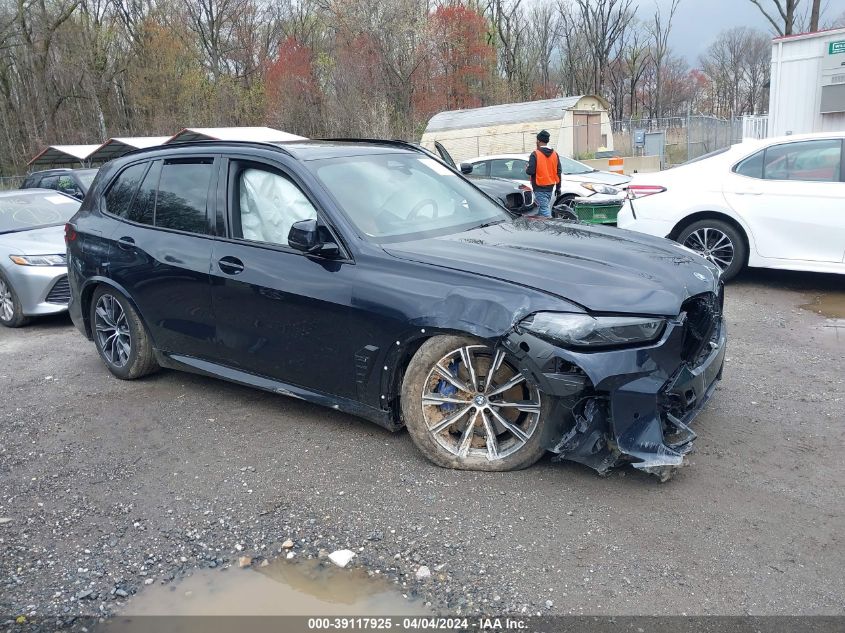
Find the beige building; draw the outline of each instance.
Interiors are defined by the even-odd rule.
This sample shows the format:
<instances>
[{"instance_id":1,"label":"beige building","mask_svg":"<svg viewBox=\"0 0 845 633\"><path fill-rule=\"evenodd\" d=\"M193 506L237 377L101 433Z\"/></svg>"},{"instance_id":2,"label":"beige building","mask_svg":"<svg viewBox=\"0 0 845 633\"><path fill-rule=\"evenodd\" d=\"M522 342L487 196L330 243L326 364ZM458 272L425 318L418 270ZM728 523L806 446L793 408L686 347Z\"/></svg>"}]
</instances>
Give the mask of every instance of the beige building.
<instances>
[{"instance_id":1,"label":"beige building","mask_svg":"<svg viewBox=\"0 0 845 633\"><path fill-rule=\"evenodd\" d=\"M608 112L609 104L600 96L585 95L442 112L431 118L421 139L421 145L434 150L434 142L439 141L450 153L456 161L492 154L529 152L534 149L536 134L543 128L551 133L550 145L563 155L571 157L592 157L598 149L613 150L613 138Z\"/></svg>"}]
</instances>

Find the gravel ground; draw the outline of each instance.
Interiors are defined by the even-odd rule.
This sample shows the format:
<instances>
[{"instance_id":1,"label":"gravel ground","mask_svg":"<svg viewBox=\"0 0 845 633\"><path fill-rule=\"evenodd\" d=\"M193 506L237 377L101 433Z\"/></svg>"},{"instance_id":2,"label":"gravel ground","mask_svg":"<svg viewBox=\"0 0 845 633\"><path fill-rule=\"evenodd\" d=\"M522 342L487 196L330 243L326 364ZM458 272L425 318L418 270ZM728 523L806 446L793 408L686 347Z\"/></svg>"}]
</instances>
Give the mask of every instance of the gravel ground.
<instances>
[{"instance_id":1,"label":"gravel ground","mask_svg":"<svg viewBox=\"0 0 845 633\"><path fill-rule=\"evenodd\" d=\"M405 433L391 434L365 421L298 401L170 370L133 383L112 379L90 344L61 316L15 331L0 328L0 615L61 616L111 614L147 584L171 582L197 568L232 566L240 555L273 558L289 537L298 558L346 547L359 553L352 563L397 580L405 592L450 613L671 614L845 614L845 487L845 329L799 306L825 296L842 300L842 277L755 272L729 286L726 310L731 330L725 380L695 426L700 435L689 465L667 484L627 468L602 479L583 466L543 462L523 472L488 474L442 470L422 460ZM431 568L431 578L416 580L421 564Z\"/></svg>"}]
</instances>

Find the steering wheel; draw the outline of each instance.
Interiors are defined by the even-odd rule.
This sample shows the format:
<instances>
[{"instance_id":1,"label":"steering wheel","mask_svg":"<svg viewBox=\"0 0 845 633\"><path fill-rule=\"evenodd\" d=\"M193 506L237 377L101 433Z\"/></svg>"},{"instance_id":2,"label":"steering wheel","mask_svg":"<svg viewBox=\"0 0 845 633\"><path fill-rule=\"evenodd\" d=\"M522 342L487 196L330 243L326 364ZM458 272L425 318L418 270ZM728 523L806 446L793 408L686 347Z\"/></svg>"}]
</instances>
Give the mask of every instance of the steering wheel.
<instances>
[{"instance_id":1,"label":"steering wheel","mask_svg":"<svg viewBox=\"0 0 845 633\"><path fill-rule=\"evenodd\" d=\"M408 221L415 219L421 210L427 206L432 206L432 218L438 218L438 206L435 200L430 198L422 200L415 205L407 217Z\"/></svg>"}]
</instances>

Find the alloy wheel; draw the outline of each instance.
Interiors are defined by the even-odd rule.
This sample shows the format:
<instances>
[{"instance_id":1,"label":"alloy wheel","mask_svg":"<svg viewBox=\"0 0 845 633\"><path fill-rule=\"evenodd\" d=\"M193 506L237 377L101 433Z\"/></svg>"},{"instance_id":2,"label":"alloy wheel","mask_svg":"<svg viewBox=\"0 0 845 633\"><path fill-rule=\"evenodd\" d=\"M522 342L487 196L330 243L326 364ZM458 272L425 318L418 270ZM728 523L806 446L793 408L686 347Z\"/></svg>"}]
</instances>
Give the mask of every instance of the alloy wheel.
<instances>
[{"instance_id":1,"label":"alloy wheel","mask_svg":"<svg viewBox=\"0 0 845 633\"><path fill-rule=\"evenodd\" d=\"M439 445L457 457L486 457L490 462L503 459L521 449L529 440L537 429L541 413L540 391L533 386L509 363L501 350L494 351L483 345L470 345L454 350L440 359L429 373L424 386L421 402L428 431Z\"/></svg>"},{"instance_id":2,"label":"alloy wheel","mask_svg":"<svg viewBox=\"0 0 845 633\"><path fill-rule=\"evenodd\" d=\"M3 279L0 279L0 319L7 322L12 320L14 313L14 305L11 290Z\"/></svg>"},{"instance_id":3,"label":"alloy wheel","mask_svg":"<svg viewBox=\"0 0 845 633\"><path fill-rule=\"evenodd\" d=\"M109 362L118 367L123 367L128 362L131 351L131 335L125 312L117 299L109 294L104 294L98 299L95 310L95 329L98 342L104 356Z\"/></svg>"},{"instance_id":4,"label":"alloy wheel","mask_svg":"<svg viewBox=\"0 0 845 633\"><path fill-rule=\"evenodd\" d=\"M724 271L730 267L735 255L734 245L728 235L716 228L700 228L690 234L684 242L685 246L699 253L721 270Z\"/></svg>"}]
</instances>

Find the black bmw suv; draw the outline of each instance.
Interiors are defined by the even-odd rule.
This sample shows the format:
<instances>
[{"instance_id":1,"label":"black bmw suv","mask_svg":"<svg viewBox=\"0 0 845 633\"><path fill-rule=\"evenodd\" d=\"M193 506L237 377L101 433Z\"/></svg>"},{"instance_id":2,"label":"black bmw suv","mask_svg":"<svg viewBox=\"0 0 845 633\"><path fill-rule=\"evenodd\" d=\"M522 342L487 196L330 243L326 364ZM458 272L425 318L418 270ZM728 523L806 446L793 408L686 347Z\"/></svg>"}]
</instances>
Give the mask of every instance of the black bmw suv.
<instances>
[{"instance_id":1,"label":"black bmw suv","mask_svg":"<svg viewBox=\"0 0 845 633\"><path fill-rule=\"evenodd\" d=\"M207 142L156 148L125 155L102 168L78 213L66 227L72 318L116 377L133 380L163 367L192 371L314 402L369 419L393 431L405 426L419 449L438 466L501 471L529 466L547 451L603 471L626 463L666 479L685 458L696 436L688 425L708 401L721 375L726 343L719 270L698 255L670 241L615 229L514 217L458 173L412 145L399 142L304 141L282 144Z\"/></svg>"}]
</instances>

